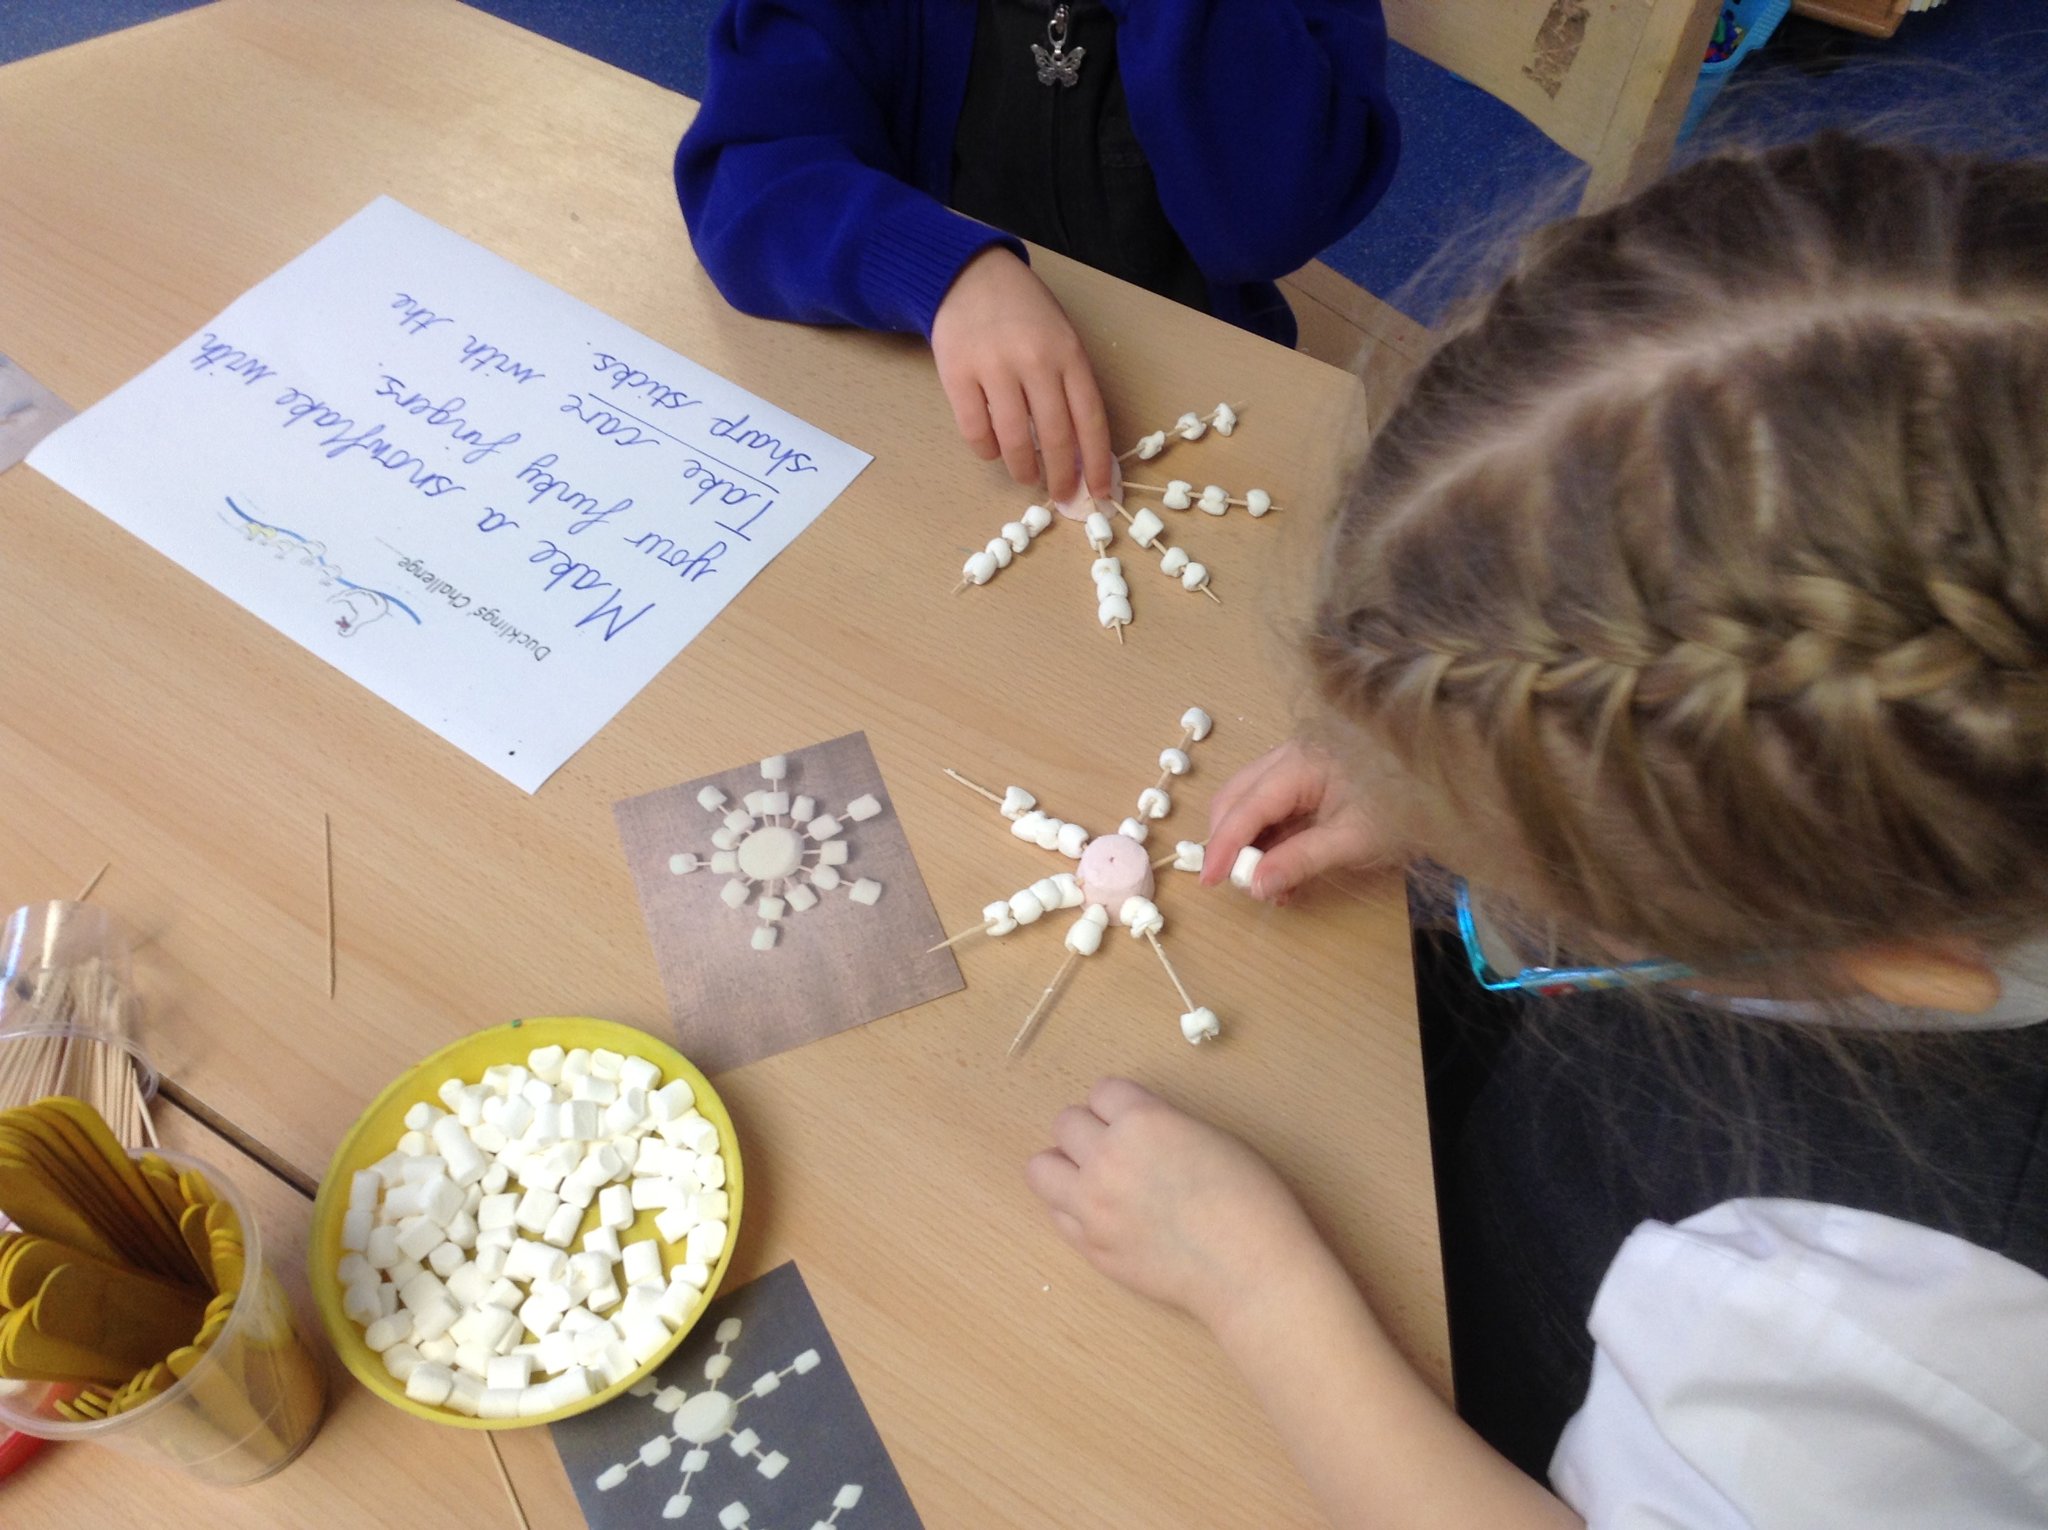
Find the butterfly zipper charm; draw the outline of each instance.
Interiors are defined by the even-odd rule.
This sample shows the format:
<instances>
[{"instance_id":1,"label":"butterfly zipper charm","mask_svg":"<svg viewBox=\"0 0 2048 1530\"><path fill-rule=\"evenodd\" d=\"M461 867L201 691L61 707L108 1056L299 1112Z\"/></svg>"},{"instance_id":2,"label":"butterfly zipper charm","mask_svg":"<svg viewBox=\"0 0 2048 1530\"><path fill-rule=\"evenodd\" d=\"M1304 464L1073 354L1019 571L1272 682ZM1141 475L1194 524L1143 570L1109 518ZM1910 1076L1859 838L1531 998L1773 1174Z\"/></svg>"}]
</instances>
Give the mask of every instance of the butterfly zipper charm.
<instances>
[{"instance_id":1,"label":"butterfly zipper charm","mask_svg":"<svg viewBox=\"0 0 2048 1530\"><path fill-rule=\"evenodd\" d=\"M1086 51L1085 47L1075 47L1070 54L1066 48L1069 13L1068 5L1060 4L1055 7L1047 28L1047 39L1051 46L1051 51L1038 44L1032 44L1032 52L1037 68L1037 78L1040 85L1073 88L1078 82L1080 70Z\"/></svg>"}]
</instances>

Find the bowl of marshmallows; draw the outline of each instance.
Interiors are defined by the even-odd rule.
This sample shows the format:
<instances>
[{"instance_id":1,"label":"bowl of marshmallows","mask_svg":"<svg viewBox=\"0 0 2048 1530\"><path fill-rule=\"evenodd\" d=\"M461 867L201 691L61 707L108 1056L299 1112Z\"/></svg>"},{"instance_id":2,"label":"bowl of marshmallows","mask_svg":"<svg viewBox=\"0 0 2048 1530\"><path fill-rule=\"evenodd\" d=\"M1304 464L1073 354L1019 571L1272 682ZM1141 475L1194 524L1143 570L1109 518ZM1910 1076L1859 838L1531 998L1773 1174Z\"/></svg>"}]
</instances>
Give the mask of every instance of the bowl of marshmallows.
<instances>
[{"instance_id":1,"label":"bowl of marshmallows","mask_svg":"<svg viewBox=\"0 0 2048 1530\"><path fill-rule=\"evenodd\" d=\"M308 1271L323 1326L352 1374L395 1407L445 1424L488 1429L547 1424L603 1404L653 1372L691 1329L726 1271L742 1208L742 1168L730 1117L708 1080L682 1056L646 1033L604 1020L562 1017L516 1021L471 1035L426 1059L383 1091L337 1148L316 1198Z\"/></svg>"}]
</instances>

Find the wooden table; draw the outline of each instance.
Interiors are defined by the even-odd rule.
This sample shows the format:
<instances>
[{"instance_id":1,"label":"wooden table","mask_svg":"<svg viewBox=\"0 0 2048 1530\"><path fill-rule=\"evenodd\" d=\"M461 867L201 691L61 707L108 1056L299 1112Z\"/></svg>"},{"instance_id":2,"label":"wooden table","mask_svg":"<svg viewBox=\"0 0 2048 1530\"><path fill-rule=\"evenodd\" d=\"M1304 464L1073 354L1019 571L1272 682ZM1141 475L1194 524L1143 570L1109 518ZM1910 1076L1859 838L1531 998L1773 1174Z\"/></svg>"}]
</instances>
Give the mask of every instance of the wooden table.
<instances>
[{"instance_id":1,"label":"wooden table","mask_svg":"<svg viewBox=\"0 0 2048 1530\"><path fill-rule=\"evenodd\" d=\"M690 102L447 0L232 0L0 71L0 349L81 408L102 396L383 191L876 456L854 487L536 797L523 795L25 468L0 477L0 628L8 703L0 723L0 891L10 903L67 893L110 858L98 898L139 932L153 999L152 1047L177 1097L303 1193L370 1095L411 1061L467 1030L516 1014L592 1012L664 1031L665 1007L609 811L616 800L785 748L865 728L943 919L959 929L991 895L1043 869L941 766L1032 789L1090 820L1120 815L1191 702L1219 719L1181 793L1192 824L1227 773L1285 734L1304 695L1284 638L1313 558L1332 456L1357 424L1358 388L1347 376L1049 255L1039 265L1089 338L1120 439L1222 398L1245 402L1245 425L1204 471L1271 488L1288 513L1197 528L1224 602L1152 598L1123 650L1090 622L1074 556L1025 558L991 588L948 599L961 559L1026 497L961 449L920 342L757 322L730 311L692 259L668 175ZM1161 974L1145 961L1091 963L1022 1063L1002 1065L1009 1035L1057 962L1052 942L985 943L964 950L967 992L722 1077L749 1161L748 1216L735 1281L795 1257L929 1526L1310 1525L1314 1512L1269 1432L1199 1331L1098 1278L1049 1233L1018 1172L1056 1112L1103 1072L1125 1072L1250 1138L1296 1185L1416 1363L1446 1388L1447 1360L1405 924L1397 889L1383 885L1270 912L1231 894L1168 889L1186 974L1229 1027L1224 1045L1187 1048ZM344 1403L312 1461L357 1458L363 1470L295 1468L259 1492L208 1501L210 1525L412 1523L383 1487L392 1459L494 1522L484 1442L381 1414L337 1379ZM503 1437L536 1526L578 1523L566 1481L543 1435ZM35 1476L136 1499L168 1490L153 1474L63 1451ZM338 997L325 997L321 815L334 819L340 964ZM7 1524L57 1525L72 1501L8 1490Z\"/></svg>"}]
</instances>

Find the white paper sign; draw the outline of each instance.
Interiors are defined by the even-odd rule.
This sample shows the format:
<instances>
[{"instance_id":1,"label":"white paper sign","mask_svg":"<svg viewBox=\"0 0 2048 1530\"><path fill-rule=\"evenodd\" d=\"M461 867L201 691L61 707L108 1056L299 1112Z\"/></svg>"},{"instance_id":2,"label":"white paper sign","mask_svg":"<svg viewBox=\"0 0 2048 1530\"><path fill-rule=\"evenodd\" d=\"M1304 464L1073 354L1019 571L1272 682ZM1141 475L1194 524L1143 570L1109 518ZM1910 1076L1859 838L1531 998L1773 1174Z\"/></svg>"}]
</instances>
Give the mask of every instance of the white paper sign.
<instances>
[{"instance_id":1,"label":"white paper sign","mask_svg":"<svg viewBox=\"0 0 2048 1530\"><path fill-rule=\"evenodd\" d=\"M30 464L251 611L530 793L602 727L859 474L870 458L385 197L227 308L201 333L38 445Z\"/></svg>"}]
</instances>

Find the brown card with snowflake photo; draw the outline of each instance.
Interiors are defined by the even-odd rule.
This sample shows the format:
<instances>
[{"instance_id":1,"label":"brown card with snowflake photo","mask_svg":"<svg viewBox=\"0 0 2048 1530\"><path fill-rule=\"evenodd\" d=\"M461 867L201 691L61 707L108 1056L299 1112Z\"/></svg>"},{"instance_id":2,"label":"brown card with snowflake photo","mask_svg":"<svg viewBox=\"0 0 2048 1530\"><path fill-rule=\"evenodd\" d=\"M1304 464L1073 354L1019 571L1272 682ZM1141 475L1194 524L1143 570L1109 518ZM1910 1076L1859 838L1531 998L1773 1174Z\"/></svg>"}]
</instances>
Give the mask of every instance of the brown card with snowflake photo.
<instances>
[{"instance_id":1,"label":"brown card with snowflake photo","mask_svg":"<svg viewBox=\"0 0 2048 1530\"><path fill-rule=\"evenodd\" d=\"M921 1522L794 1262L714 1299L672 1357L625 1397L552 1426L553 1440L591 1530L624 1530L673 1523L686 1530L923 1530Z\"/></svg>"},{"instance_id":2,"label":"brown card with snowflake photo","mask_svg":"<svg viewBox=\"0 0 2048 1530\"><path fill-rule=\"evenodd\" d=\"M965 985L951 950L931 951L945 936L864 734L857 733L620 802L614 812L683 1052L708 1073L734 1068L957 991Z\"/></svg>"}]
</instances>

